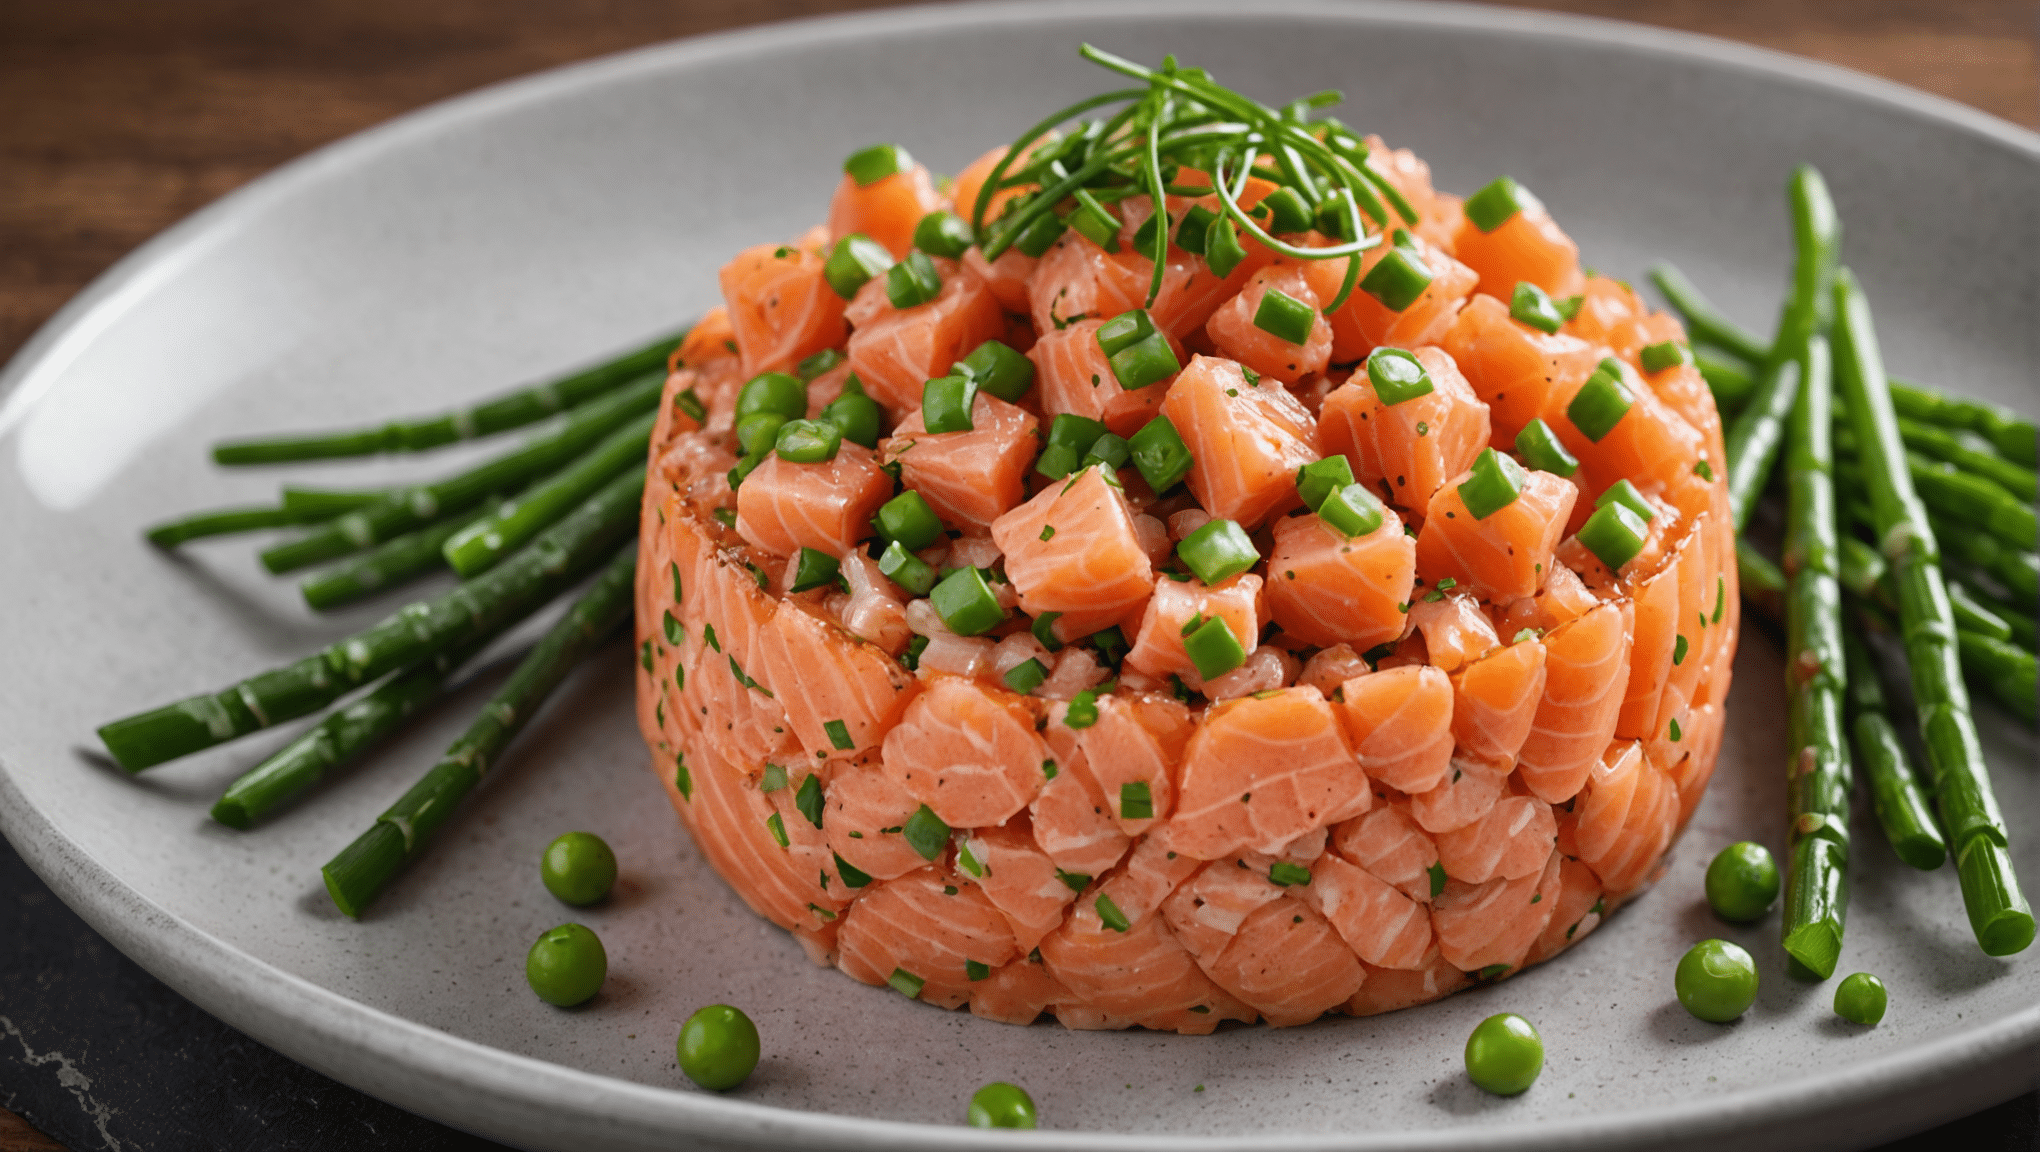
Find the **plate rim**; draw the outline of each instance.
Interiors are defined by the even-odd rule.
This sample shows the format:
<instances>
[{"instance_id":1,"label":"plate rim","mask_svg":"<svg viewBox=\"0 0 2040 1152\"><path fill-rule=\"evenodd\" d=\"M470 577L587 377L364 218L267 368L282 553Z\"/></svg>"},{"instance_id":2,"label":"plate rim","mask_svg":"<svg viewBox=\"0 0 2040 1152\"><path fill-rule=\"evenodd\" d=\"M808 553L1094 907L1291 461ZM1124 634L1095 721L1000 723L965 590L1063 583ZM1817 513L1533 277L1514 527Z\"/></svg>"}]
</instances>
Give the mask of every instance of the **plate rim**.
<instances>
[{"instance_id":1,"label":"plate rim","mask_svg":"<svg viewBox=\"0 0 2040 1152\"><path fill-rule=\"evenodd\" d=\"M367 1006L267 963L197 928L131 889L31 805L0 757L0 831L64 902L125 954L208 1011L295 1060L407 1109L502 1140L555 1142L597 1135L638 1145L683 1136L738 1144L876 1149L929 1148L1467 1149L1604 1147L1651 1141L1700 1142L1763 1125L1813 1129L1845 1113L1873 1115L1879 1102L1940 1086L1943 1119L2011 1092L2022 1082L2005 1058L2040 1048L2040 1004L1985 1026L1861 1064L1847 1085L1785 1084L1736 1092L1709 1101L1518 1126L1486 1124L1413 1132L1220 1137L1055 1131L986 1133L963 1127L802 1111L590 1073L488 1046ZM0 371L0 438L20 422L63 367L151 287L238 230L239 221L377 153L554 96L700 62L888 31L990 27L1045 18L1072 24L1134 16L1249 16L1228 0L1006 0L953 7L898 8L770 23L647 45L510 79L423 106L314 150L254 179L166 229L119 260L52 316ZM1952 100L1832 64L1699 34L1563 13L1411 0L1267 0L1250 13L1350 23L1464 30L1609 46L1751 72L1843 94L1988 139L2040 163L2040 134Z\"/></svg>"}]
</instances>

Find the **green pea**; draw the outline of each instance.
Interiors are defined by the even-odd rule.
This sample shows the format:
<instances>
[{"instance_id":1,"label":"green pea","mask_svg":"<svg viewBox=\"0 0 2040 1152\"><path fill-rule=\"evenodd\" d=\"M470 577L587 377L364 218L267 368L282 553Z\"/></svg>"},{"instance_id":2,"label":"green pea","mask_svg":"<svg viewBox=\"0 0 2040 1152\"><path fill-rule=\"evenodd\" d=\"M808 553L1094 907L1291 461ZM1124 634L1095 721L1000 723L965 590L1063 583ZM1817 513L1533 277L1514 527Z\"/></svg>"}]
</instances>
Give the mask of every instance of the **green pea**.
<instances>
[{"instance_id":1,"label":"green pea","mask_svg":"<svg viewBox=\"0 0 2040 1152\"><path fill-rule=\"evenodd\" d=\"M683 1072L699 1086L716 1091L724 1091L742 1084L757 1066L760 1056L760 1041L755 1025L743 1011L725 1004L713 1004L696 1011L684 1024L677 1042L678 1061Z\"/></svg>"},{"instance_id":2,"label":"green pea","mask_svg":"<svg viewBox=\"0 0 2040 1152\"><path fill-rule=\"evenodd\" d=\"M1476 1085L1496 1095L1513 1096L1526 1091L1539 1076L1544 1060L1544 1050L1539 1033L1527 1019L1515 1013L1501 1013L1487 1018L1474 1029L1466 1042L1464 1057L1468 1075Z\"/></svg>"},{"instance_id":3,"label":"green pea","mask_svg":"<svg viewBox=\"0 0 2040 1152\"><path fill-rule=\"evenodd\" d=\"M967 1116L968 1122L972 1127L991 1128L1034 1129L1038 1127L1036 1108L1027 1092L1015 1085L1004 1082L992 1082L978 1089L971 1098Z\"/></svg>"},{"instance_id":4,"label":"green pea","mask_svg":"<svg viewBox=\"0 0 2040 1152\"><path fill-rule=\"evenodd\" d=\"M1853 1024L1874 1025L1880 1022L1886 1011L1888 1000L1886 988L1878 977L1866 972L1859 972L1846 977L1837 987L1834 999L1834 1012Z\"/></svg>"},{"instance_id":5,"label":"green pea","mask_svg":"<svg viewBox=\"0 0 2040 1152\"><path fill-rule=\"evenodd\" d=\"M606 978L607 963L605 949L596 934L582 925L569 923L548 930L539 937L527 955L526 974L529 985L540 998L556 1006L569 1007L585 1002L595 995Z\"/></svg>"},{"instance_id":6,"label":"green pea","mask_svg":"<svg viewBox=\"0 0 2040 1152\"><path fill-rule=\"evenodd\" d=\"M613 886L618 870L615 856L604 840L592 833L577 831L560 835L546 849L541 860L541 878L548 891L563 902L578 906L592 905L605 898Z\"/></svg>"},{"instance_id":7,"label":"green pea","mask_svg":"<svg viewBox=\"0 0 2040 1152\"><path fill-rule=\"evenodd\" d=\"M1780 890L1780 874L1771 853L1761 844L1745 841L1726 846L1711 862L1705 875L1705 891L1709 904L1721 919L1737 923L1753 921L1764 915L1778 897Z\"/></svg>"},{"instance_id":8,"label":"green pea","mask_svg":"<svg viewBox=\"0 0 2040 1152\"><path fill-rule=\"evenodd\" d=\"M1680 1002L1697 1018L1714 1023L1726 1023L1742 1015L1754 1002L1758 988L1758 974L1753 958L1741 947L1725 940L1709 939L1694 945L1681 959L1675 972L1675 991Z\"/></svg>"}]
</instances>

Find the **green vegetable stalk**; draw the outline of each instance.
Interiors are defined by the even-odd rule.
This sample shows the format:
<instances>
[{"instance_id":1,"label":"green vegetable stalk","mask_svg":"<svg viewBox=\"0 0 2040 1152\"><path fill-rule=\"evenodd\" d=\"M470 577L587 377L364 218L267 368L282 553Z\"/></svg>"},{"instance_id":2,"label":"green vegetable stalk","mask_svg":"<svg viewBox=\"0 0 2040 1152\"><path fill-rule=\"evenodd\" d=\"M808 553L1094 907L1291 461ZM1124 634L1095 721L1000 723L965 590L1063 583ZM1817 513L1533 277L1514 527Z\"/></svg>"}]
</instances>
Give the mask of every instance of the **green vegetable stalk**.
<instances>
[{"instance_id":1,"label":"green vegetable stalk","mask_svg":"<svg viewBox=\"0 0 2040 1152\"><path fill-rule=\"evenodd\" d=\"M1873 809L1894 852L1909 865L1920 870L1936 870L1946 858L1946 845L1936 824L1914 766L1891 721L1878 669L1866 641L1856 631L1844 631L1843 641L1847 667L1847 710L1856 758L1870 784Z\"/></svg>"}]
</instances>

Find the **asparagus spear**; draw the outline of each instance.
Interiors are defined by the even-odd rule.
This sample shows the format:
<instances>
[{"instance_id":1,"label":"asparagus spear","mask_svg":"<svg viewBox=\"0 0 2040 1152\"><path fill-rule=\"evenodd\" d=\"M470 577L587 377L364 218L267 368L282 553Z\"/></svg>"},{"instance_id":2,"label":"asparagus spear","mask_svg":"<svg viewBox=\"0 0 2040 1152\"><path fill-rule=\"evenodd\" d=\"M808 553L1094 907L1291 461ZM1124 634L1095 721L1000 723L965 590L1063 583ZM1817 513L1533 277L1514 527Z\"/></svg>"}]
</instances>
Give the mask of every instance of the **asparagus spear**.
<instances>
[{"instance_id":1,"label":"asparagus spear","mask_svg":"<svg viewBox=\"0 0 2040 1152\"><path fill-rule=\"evenodd\" d=\"M472 507L493 493L509 489L572 461L624 423L656 407L665 380L657 372L640 375L634 381L574 411L561 428L465 472L434 483L393 490L375 502L340 517L319 530L261 553L261 560L270 573L282 573L354 552Z\"/></svg>"},{"instance_id":2,"label":"asparagus spear","mask_svg":"<svg viewBox=\"0 0 2040 1152\"><path fill-rule=\"evenodd\" d=\"M1662 260L1649 268L1649 276L1673 309L1680 314L1695 342L1710 344L1730 352L1753 364L1763 364L1770 359L1771 345L1752 334L1721 312L1677 267Z\"/></svg>"},{"instance_id":3,"label":"asparagus spear","mask_svg":"<svg viewBox=\"0 0 2040 1152\"><path fill-rule=\"evenodd\" d=\"M388 452L417 452L461 440L486 436L529 424L602 395L646 373L661 369L684 336L684 332L663 336L648 345L609 362L561 378L494 397L467 408L430 417L392 422L376 427L292 437L227 441L214 447L214 461L227 465L274 463L323 458L362 456Z\"/></svg>"},{"instance_id":4,"label":"asparagus spear","mask_svg":"<svg viewBox=\"0 0 2040 1152\"><path fill-rule=\"evenodd\" d=\"M1957 636L1961 663L1970 675L1984 684L1991 695L2010 711L2031 723L2040 717L2040 680L2036 680L2036 656L2007 641L1962 630Z\"/></svg>"},{"instance_id":5,"label":"asparagus spear","mask_svg":"<svg viewBox=\"0 0 2040 1152\"><path fill-rule=\"evenodd\" d=\"M310 607L322 611L340 607L397 586L427 572L445 568L442 550L447 540L463 528L491 514L500 505L495 501L485 501L483 505L460 517L451 518L402 534L373 548L305 578L300 584L300 592Z\"/></svg>"},{"instance_id":6,"label":"asparagus spear","mask_svg":"<svg viewBox=\"0 0 2040 1152\"><path fill-rule=\"evenodd\" d=\"M1744 536L1737 539L1737 556L1741 596L1765 619L1775 625L1782 625L1784 618L1784 600L1788 584L1785 573Z\"/></svg>"},{"instance_id":7,"label":"asparagus spear","mask_svg":"<svg viewBox=\"0 0 2040 1152\"><path fill-rule=\"evenodd\" d=\"M1986 587L1968 569L1958 567L1946 572L1951 579L1951 602L1956 588L1960 588L1972 603L1989 611L2009 629L2011 642L2029 652L2036 650L2036 639L2040 639L2040 628L2036 628L2036 619L2031 606L2023 608L2003 600Z\"/></svg>"},{"instance_id":8,"label":"asparagus spear","mask_svg":"<svg viewBox=\"0 0 2040 1152\"><path fill-rule=\"evenodd\" d=\"M288 507L268 507L259 506L209 510L190 514L148 529L145 537L154 545L168 549L194 539L278 527L297 526L319 522L325 517L294 511Z\"/></svg>"},{"instance_id":9,"label":"asparagus spear","mask_svg":"<svg viewBox=\"0 0 2040 1152\"><path fill-rule=\"evenodd\" d=\"M2032 468L2012 462L1991 451L1986 452L1965 442L1963 437L1977 435L1970 432L1959 433L1902 417L1897 419L1901 437L1907 447L1925 456L1992 480L2017 499L2031 505L2040 495L2040 476Z\"/></svg>"},{"instance_id":10,"label":"asparagus spear","mask_svg":"<svg viewBox=\"0 0 2040 1152\"><path fill-rule=\"evenodd\" d=\"M503 504L454 533L442 546L443 557L462 578L472 578L488 568L591 495L616 474L645 459L650 435L658 415L654 410L617 429L590 452L534 486L524 494Z\"/></svg>"},{"instance_id":11,"label":"asparagus spear","mask_svg":"<svg viewBox=\"0 0 2040 1152\"><path fill-rule=\"evenodd\" d=\"M1949 599L1958 631L2008 642L2012 640L2012 626L1988 606L1979 601L1957 580L1948 584Z\"/></svg>"},{"instance_id":12,"label":"asparagus spear","mask_svg":"<svg viewBox=\"0 0 2040 1152\"><path fill-rule=\"evenodd\" d=\"M1886 379L1869 306L1852 273L1845 269L1837 276L1836 297L1839 377L1861 452L1863 485L1867 489L1877 534L1899 594L1900 623L1942 822L1955 858L1972 929L1985 953L2005 956L2025 949L2034 937L2031 909L2019 888L2007 848L2008 831L1994 796L1970 712L1968 694L1958 666L1957 635L1940 569L1935 533L1911 484L1889 388L1875 386Z\"/></svg>"},{"instance_id":13,"label":"asparagus spear","mask_svg":"<svg viewBox=\"0 0 2040 1152\"><path fill-rule=\"evenodd\" d=\"M630 614L637 548L633 542L617 553L589 591L582 596L521 663L508 682L484 708L480 718L410 790L321 870L328 890L340 911L357 918L404 866L421 854L430 840L572 668Z\"/></svg>"},{"instance_id":14,"label":"asparagus spear","mask_svg":"<svg viewBox=\"0 0 2040 1152\"><path fill-rule=\"evenodd\" d=\"M1751 398L1727 429L1724 446L1727 457L1727 482L1731 510L1738 533L1745 528L1756 503L1767 484L1784 436L1785 424L1800 390L1802 368L1798 361L1790 360L1765 368Z\"/></svg>"},{"instance_id":15,"label":"asparagus spear","mask_svg":"<svg viewBox=\"0 0 2040 1152\"><path fill-rule=\"evenodd\" d=\"M1970 429L1988 438L2004 458L2031 468L2040 462L2040 446L2034 422L2000 406L1966 398L1954 397L1923 385L1894 379L1889 381L1895 410L1901 415L1916 421L1948 427Z\"/></svg>"},{"instance_id":16,"label":"asparagus spear","mask_svg":"<svg viewBox=\"0 0 2040 1152\"><path fill-rule=\"evenodd\" d=\"M303 514L309 522L329 520L372 504L389 495L392 490L388 488L361 490L338 490L315 488L287 483L282 486L282 505L285 510Z\"/></svg>"},{"instance_id":17,"label":"asparagus spear","mask_svg":"<svg viewBox=\"0 0 2040 1152\"><path fill-rule=\"evenodd\" d=\"M1832 287L1838 263L1841 239L1841 223L1821 174L1813 166L1801 163L1788 178L1787 197L1791 209L1795 255L1792 284L1781 310L1776 333L1766 359L1772 363L1800 356L1810 337L1827 332L1832 318Z\"/></svg>"},{"instance_id":18,"label":"asparagus spear","mask_svg":"<svg viewBox=\"0 0 2040 1152\"><path fill-rule=\"evenodd\" d=\"M1695 363L1707 383L1719 410L1726 416L1739 409L1748 399L1756 385L1756 376L1746 362L1722 355L1704 347L1694 349Z\"/></svg>"},{"instance_id":19,"label":"asparagus spear","mask_svg":"<svg viewBox=\"0 0 2040 1152\"><path fill-rule=\"evenodd\" d=\"M1847 687L1846 705L1856 758L1869 781L1874 812L1893 850L1906 863L1920 870L1936 870L1946 859L1946 846L1920 785L1918 774L1892 723L1877 666L1863 637L1853 631L1843 632Z\"/></svg>"},{"instance_id":20,"label":"asparagus spear","mask_svg":"<svg viewBox=\"0 0 2040 1152\"><path fill-rule=\"evenodd\" d=\"M413 603L373 627L286 667L264 672L215 693L201 695L108 723L98 733L116 762L131 773L320 709L358 686L481 634L506 619L522 616L553 597L606 556L611 544L633 531L643 482L642 468L618 477L588 502L497 568L434 599Z\"/></svg>"},{"instance_id":21,"label":"asparagus spear","mask_svg":"<svg viewBox=\"0 0 2040 1152\"><path fill-rule=\"evenodd\" d=\"M1802 383L1792 410L1786 438L1787 532L1783 565L1789 581L1786 608L1789 744L1788 779L1789 850L1781 931L1786 953L1823 980L1832 974L1840 952L1846 919L1850 838L1847 823L1853 770L1843 729L1842 694L1846 679L1837 573L1837 537L1831 469L1830 365L1826 339L1816 334L1805 339Z\"/></svg>"}]
</instances>

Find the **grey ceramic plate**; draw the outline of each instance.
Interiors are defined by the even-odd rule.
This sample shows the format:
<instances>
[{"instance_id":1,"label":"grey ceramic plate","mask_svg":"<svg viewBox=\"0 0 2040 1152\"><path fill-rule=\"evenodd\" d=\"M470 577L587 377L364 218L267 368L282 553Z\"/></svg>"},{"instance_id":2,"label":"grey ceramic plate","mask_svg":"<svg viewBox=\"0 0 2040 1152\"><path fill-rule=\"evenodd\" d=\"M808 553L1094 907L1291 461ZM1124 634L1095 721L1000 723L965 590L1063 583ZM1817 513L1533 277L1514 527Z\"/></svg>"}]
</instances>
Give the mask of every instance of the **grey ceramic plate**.
<instances>
[{"instance_id":1,"label":"grey ceramic plate","mask_svg":"<svg viewBox=\"0 0 2040 1152\"><path fill-rule=\"evenodd\" d=\"M1720 773L1666 880L1564 959L1487 990L1388 1017L1198 1037L1013 1028L931 1009L807 965L790 938L750 915L701 862L643 768L622 647L574 680L436 847L359 925L336 917L316 868L393 798L460 726L446 708L300 809L248 835L210 825L204 810L223 783L286 737L274 732L127 779L84 756L95 723L291 657L377 618L388 603L314 620L232 540L165 557L141 544L138 528L185 509L264 498L277 475L211 468L201 449L212 438L430 408L627 345L715 302L714 270L737 247L796 231L821 215L838 158L872 139L894 139L946 170L1108 78L1074 56L1081 39L1150 61L1171 50L1268 99L1338 85L1353 97L1348 119L1420 150L1444 187L1466 190L1505 170L1538 189L1599 268L1631 275L1667 254L1752 320L1774 309L1787 237L1779 188L1792 162L1815 160L1832 181L1895 368L2032 410L2040 339L2040 139L1965 109L1854 75L1727 45L1616 25L1448 6L1083 5L931 9L763 29L647 50L502 86L416 114L295 163L174 228L104 277L37 337L0 381L0 525L0 826L42 876L123 950L215 1014L313 1067L421 1113L527 1146L1460 1148L1623 1146L1708 1141L1840 1147L1923 1125L2016 1092L2040 1064L2040 963L1977 954L1950 874L1910 874L1865 830L1844 967L1877 970L1892 988L1892 1014L1874 1032L1838 1025L1822 988L1784 979L1774 924L1727 930L1704 911L1698 876L1724 841L1781 839L1779 648L1759 630L1745 638ZM608 941L613 975L589 1008L556 1012L522 987L523 950L566 912L536 884L538 850L569 827L599 830L626 862L618 898L581 916ZM674 1067L673 1038L690 1009L720 999L748 1007L768 1053L754 1080L729 1097L693 1091ZM1688 943L1718 933L1757 952L1766 984L1755 1010L1729 1028L1696 1023L1673 1002L1669 973ZM1550 1059L1536 1088L1517 1100L1487 1098L1464 1080L1459 1048L1475 1020L1508 1008L1540 1023ZM2040 794L2032 736L1990 716L1985 722L2001 798L2025 831L2017 861L2040 890ZM1049 1127L1033 1135L959 1128L969 1091L993 1078L1027 1085ZM440 470L436 461L293 471L337 483Z\"/></svg>"}]
</instances>

